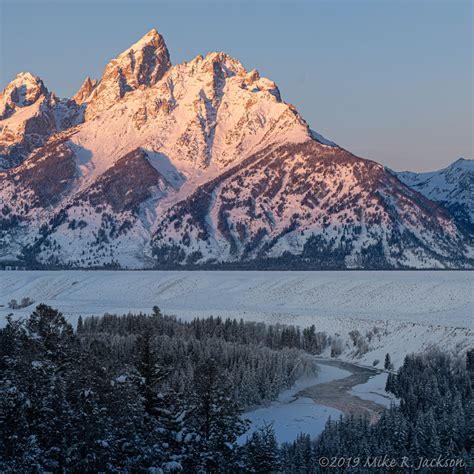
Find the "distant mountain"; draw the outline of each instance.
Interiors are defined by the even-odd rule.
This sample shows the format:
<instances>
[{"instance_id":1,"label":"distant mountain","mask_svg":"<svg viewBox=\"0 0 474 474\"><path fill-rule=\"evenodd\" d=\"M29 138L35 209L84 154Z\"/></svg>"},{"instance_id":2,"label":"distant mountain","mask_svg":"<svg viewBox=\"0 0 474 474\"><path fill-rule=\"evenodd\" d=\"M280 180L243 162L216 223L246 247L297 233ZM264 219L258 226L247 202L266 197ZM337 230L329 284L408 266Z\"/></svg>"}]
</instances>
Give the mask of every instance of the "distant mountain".
<instances>
[{"instance_id":1,"label":"distant mountain","mask_svg":"<svg viewBox=\"0 0 474 474\"><path fill-rule=\"evenodd\" d=\"M474 160L468 160L460 157L458 160L442 170L431 172L416 173L407 171L395 173L398 178L404 183L422 194L431 200L439 203L449 210L456 219L459 224L469 226L472 233L474 231Z\"/></svg>"},{"instance_id":2,"label":"distant mountain","mask_svg":"<svg viewBox=\"0 0 474 474\"><path fill-rule=\"evenodd\" d=\"M235 265L253 268L468 268L473 267L472 232L449 206L404 184L406 179L374 162L356 157L311 129L293 106L284 102L275 83L250 70L224 53L213 53L173 66L163 37L154 29L108 64L100 81L87 78L72 99L59 99L49 92L39 78L24 72L6 87L0 98L0 231L0 261L32 267L79 267L166 268L182 265Z\"/></svg>"}]
</instances>

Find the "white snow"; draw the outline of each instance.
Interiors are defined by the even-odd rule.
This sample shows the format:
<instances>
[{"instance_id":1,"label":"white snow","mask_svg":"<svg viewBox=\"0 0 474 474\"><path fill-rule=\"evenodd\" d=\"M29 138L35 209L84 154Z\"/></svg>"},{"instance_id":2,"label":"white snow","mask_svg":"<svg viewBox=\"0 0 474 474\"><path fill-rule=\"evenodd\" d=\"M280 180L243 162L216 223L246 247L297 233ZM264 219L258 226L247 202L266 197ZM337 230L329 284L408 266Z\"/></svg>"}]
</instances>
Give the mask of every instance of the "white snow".
<instances>
[{"instance_id":1,"label":"white snow","mask_svg":"<svg viewBox=\"0 0 474 474\"><path fill-rule=\"evenodd\" d=\"M11 312L17 317L26 317L35 305L14 312L6 306L11 299L32 298L36 304L43 302L61 310L73 324L80 315L99 315L107 312L150 311L153 305L159 305L165 313L174 314L184 319L212 316L232 317L271 323L285 323L303 326L315 324L317 331L324 331L333 336L337 334L345 343L341 359L369 367L378 358L377 368L381 368L386 352L390 353L395 367L400 366L406 354L423 351L436 344L445 350L460 353L474 346L473 302L474 272L409 271L399 272L234 272L174 271L170 272L148 271L6 271L0 273L0 320ZM252 432L265 424L273 424L278 442L291 441L302 431L315 437L322 431L329 416L339 418L339 410L319 405L309 398L295 396L304 388L348 376L349 372L332 366L320 365L320 372L317 376L299 380L295 386L281 394L275 402L244 414L252 422L250 430L238 440L243 443ZM366 383L353 387L351 394L387 406L396 401L385 392L386 372L371 377ZM370 340L368 353L358 356L349 335L350 330L357 330L363 335L378 328ZM322 355L329 358L329 350Z\"/></svg>"},{"instance_id":2,"label":"white snow","mask_svg":"<svg viewBox=\"0 0 474 474\"><path fill-rule=\"evenodd\" d=\"M455 205L462 206L470 218L471 222L474 222L474 160L460 158L447 167L438 171L417 173L407 171L395 173L400 180L433 201L444 203L450 205Z\"/></svg>"},{"instance_id":3,"label":"white snow","mask_svg":"<svg viewBox=\"0 0 474 474\"><path fill-rule=\"evenodd\" d=\"M28 271L0 272L0 304L6 304L9 299L30 296L35 300L58 306L69 315L84 315L115 311L147 311L157 304L167 311L186 318L208 314L227 316L238 316L282 323L311 324L314 317L330 319L349 318L374 322L384 320L459 327L474 328L473 310L474 273L469 271L326 271L267 271Z\"/></svg>"},{"instance_id":4,"label":"white snow","mask_svg":"<svg viewBox=\"0 0 474 474\"><path fill-rule=\"evenodd\" d=\"M74 325L79 315L100 315L106 312L122 313L143 311L148 313L155 304L165 312L188 320L197 317L219 316L249 320L305 326L314 324L317 331L324 331L329 335L339 334L345 344L341 358L369 366L378 358L381 369L386 352L390 353L396 368L402 363L406 354L423 351L435 345L460 354L474 345L474 272L416 271L385 272L357 271L312 272L168 271L7 271L0 274L0 320L12 311L7 306L11 299L32 298L36 304L43 302L61 310ZM348 335L351 330L358 330L362 335L373 332L367 353L359 355ZM12 312L17 316L27 316L35 305Z\"/></svg>"},{"instance_id":5,"label":"white snow","mask_svg":"<svg viewBox=\"0 0 474 474\"><path fill-rule=\"evenodd\" d=\"M388 375L387 371L373 376L365 383L353 387L350 393L362 399L373 401L381 405L388 407L392 404L397 404L397 399L391 394L385 392L385 387Z\"/></svg>"}]
</instances>

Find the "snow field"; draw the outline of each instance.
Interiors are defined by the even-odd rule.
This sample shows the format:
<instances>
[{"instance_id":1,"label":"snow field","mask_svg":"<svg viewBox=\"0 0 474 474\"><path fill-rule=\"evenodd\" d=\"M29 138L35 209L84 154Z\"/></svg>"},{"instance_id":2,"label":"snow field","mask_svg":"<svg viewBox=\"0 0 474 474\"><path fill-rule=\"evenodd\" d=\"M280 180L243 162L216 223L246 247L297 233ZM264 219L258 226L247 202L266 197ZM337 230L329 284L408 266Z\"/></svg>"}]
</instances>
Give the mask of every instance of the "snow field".
<instances>
[{"instance_id":1,"label":"snow field","mask_svg":"<svg viewBox=\"0 0 474 474\"><path fill-rule=\"evenodd\" d=\"M78 316L101 315L105 313L149 312L155 304L165 312L186 319L213 316L304 326L315 325L317 330L342 339L344 343L342 359L370 366L378 359L376 367L381 368L386 353L389 352L396 367L401 364L406 354L423 351L435 345L460 354L474 345L474 273L467 271L452 272L436 271L371 272L367 271L304 272L183 271L12 271L0 273L0 321L11 311L7 305L11 299L32 298L36 304L45 303L61 310L74 325ZM372 333L367 353L359 355L348 335L354 329L364 335ZM15 316L27 316L34 306L14 311Z\"/></svg>"}]
</instances>

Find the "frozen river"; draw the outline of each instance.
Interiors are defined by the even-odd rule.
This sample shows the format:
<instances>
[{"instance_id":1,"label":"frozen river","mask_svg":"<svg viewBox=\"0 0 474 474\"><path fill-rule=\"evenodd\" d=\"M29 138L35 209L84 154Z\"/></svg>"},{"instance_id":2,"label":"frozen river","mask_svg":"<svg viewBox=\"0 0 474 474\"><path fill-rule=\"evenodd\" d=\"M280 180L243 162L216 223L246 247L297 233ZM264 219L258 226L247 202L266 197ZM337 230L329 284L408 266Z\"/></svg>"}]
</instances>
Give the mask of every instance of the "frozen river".
<instances>
[{"instance_id":1,"label":"frozen river","mask_svg":"<svg viewBox=\"0 0 474 474\"><path fill-rule=\"evenodd\" d=\"M266 406L246 413L242 416L251 422L251 428L238 440L242 443L257 429L266 425L272 425L278 443L291 442L301 433L309 434L313 438L317 437L323 430L329 417L336 421L341 414L368 415L370 419L376 420L380 411L396 400L384 391L387 374L335 360L319 360L319 372L317 376L298 381L292 388L281 393L277 400Z\"/></svg>"},{"instance_id":2,"label":"frozen river","mask_svg":"<svg viewBox=\"0 0 474 474\"><path fill-rule=\"evenodd\" d=\"M272 425L276 438L279 443L294 441L300 433L310 434L312 438L318 436L323 430L328 418L338 419L342 412L336 409L319 404L309 397L303 397L298 395L300 391L318 384L322 384L350 376L350 372L334 367L321 365L319 375L300 380L291 388L281 393L276 401L272 402L269 406L260 408L243 414L242 416L250 421L251 425L249 430L238 440L242 443L257 429L266 425Z\"/></svg>"}]
</instances>

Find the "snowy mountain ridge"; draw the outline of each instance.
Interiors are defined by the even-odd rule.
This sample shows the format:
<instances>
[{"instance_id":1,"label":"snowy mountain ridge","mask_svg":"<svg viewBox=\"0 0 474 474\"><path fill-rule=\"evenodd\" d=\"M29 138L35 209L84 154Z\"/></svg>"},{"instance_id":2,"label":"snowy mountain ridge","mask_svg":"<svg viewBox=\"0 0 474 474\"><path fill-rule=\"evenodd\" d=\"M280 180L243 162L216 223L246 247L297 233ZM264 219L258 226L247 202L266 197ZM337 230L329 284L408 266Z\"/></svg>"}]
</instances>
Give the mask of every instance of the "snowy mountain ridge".
<instances>
[{"instance_id":1,"label":"snowy mountain ridge","mask_svg":"<svg viewBox=\"0 0 474 474\"><path fill-rule=\"evenodd\" d=\"M428 198L445 206L457 218L459 222L466 224L474 228L474 160L460 158L448 166L438 171L420 173L408 172L408 171L396 173L397 177L403 182Z\"/></svg>"},{"instance_id":2,"label":"snowy mountain ridge","mask_svg":"<svg viewBox=\"0 0 474 474\"><path fill-rule=\"evenodd\" d=\"M390 173L379 164L355 156L313 131L292 105L284 102L275 83L220 51L173 66L164 38L154 29L108 64L100 81L87 78L72 99L59 99L48 91L40 79L30 74L19 75L0 95L0 202L0 261L32 267L79 267L166 268L179 265L232 265L320 268L472 268L474 254L469 232L445 206L403 184L404 177Z\"/></svg>"}]
</instances>

